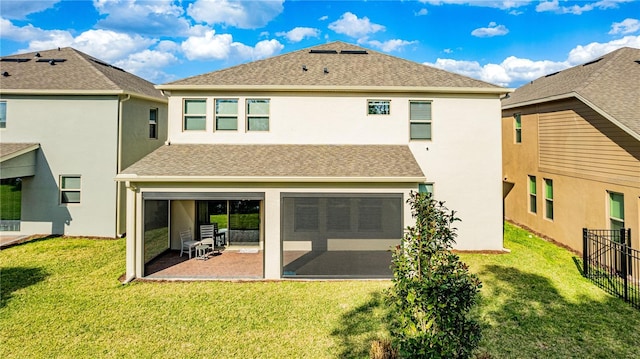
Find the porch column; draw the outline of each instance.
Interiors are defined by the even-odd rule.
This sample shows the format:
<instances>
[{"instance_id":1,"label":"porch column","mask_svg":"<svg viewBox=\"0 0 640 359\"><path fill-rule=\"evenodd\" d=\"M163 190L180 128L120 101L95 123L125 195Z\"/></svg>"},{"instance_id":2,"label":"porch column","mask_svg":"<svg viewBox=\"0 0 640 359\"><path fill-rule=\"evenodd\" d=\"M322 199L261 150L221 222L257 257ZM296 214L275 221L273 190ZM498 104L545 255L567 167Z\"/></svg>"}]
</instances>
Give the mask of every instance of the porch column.
<instances>
[{"instance_id":1,"label":"porch column","mask_svg":"<svg viewBox=\"0 0 640 359\"><path fill-rule=\"evenodd\" d=\"M264 277L267 279L277 279L281 278L281 253L281 225L280 190L267 190L265 193L265 217L264 221L265 225L264 242Z\"/></svg>"},{"instance_id":2,"label":"porch column","mask_svg":"<svg viewBox=\"0 0 640 359\"><path fill-rule=\"evenodd\" d=\"M137 188L127 181L126 184L126 276L125 281L127 282L136 278L136 235L136 198Z\"/></svg>"}]
</instances>

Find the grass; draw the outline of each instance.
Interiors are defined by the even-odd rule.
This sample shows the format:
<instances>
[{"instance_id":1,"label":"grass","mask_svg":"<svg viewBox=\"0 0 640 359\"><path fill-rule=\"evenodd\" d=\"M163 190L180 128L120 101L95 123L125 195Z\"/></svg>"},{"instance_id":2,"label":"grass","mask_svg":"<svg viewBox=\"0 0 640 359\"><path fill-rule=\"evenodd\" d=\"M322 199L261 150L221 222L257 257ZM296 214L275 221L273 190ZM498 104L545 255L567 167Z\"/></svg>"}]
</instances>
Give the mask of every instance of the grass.
<instances>
[{"instance_id":1,"label":"grass","mask_svg":"<svg viewBox=\"0 0 640 359\"><path fill-rule=\"evenodd\" d=\"M318 358L367 358L371 340L388 338L383 290L391 284L387 281L283 282L136 282L123 286L116 280L124 271L124 240L105 241L81 239L55 238L30 242L0 251L0 358L79 357L175 357ZM460 255L484 281L481 304L475 313L484 327L480 352L492 358L637 358L637 334L640 327L640 312L618 299L611 297L581 277L572 254L507 224L505 245L513 252L500 255L478 254Z\"/></svg>"},{"instance_id":2,"label":"grass","mask_svg":"<svg viewBox=\"0 0 640 359\"><path fill-rule=\"evenodd\" d=\"M0 220L20 220L21 214L21 186L13 179L6 180L2 180L0 187Z\"/></svg>"}]
</instances>

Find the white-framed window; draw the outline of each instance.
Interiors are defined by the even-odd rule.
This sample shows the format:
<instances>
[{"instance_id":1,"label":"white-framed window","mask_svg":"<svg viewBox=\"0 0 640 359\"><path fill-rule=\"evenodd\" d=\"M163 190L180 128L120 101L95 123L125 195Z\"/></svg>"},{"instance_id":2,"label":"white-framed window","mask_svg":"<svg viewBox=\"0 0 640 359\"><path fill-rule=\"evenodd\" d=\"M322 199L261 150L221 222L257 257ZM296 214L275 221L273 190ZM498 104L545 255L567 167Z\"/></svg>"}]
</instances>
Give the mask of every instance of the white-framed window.
<instances>
[{"instance_id":1,"label":"white-framed window","mask_svg":"<svg viewBox=\"0 0 640 359\"><path fill-rule=\"evenodd\" d=\"M553 201L554 197L553 192L553 181L550 179L544 179L545 193L545 218L551 220L555 219L554 218L554 214Z\"/></svg>"},{"instance_id":2,"label":"white-framed window","mask_svg":"<svg viewBox=\"0 0 640 359\"><path fill-rule=\"evenodd\" d=\"M60 175L60 204L79 204L81 201L81 176L77 175Z\"/></svg>"},{"instance_id":3,"label":"white-framed window","mask_svg":"<svg viewBox=\"0 0 640 359\"><path fill-rule=\"evenodd\" d=\"M418 192L421 193L430 193L433 197L434 193L434 184L432 183L421 183L423 184L419 184L419 188Z\"/></svg>"},{"instance_id":4,"label":"white-framed window","mask_svg":"<svg viewBox=\"0 0 640 359\"><path fill-rule=\"evenodd\" d=\"M621 193L613 192L609 192L609 213L610 229L615 230L619 230L625 228L624 198L624 195Z\"/></svg>"},{"instance_id":5,"label":"white-framed window","mask_svg":"<svg viewBox=\"0 0 640 359\"><path fill-rule=\"evenodd\" d=\"M521 115L520 113L516 113L515 115L514 113L514 139L515 143L521 143L522 141L522 130Z\"/></svg>"},{"instance_id":6,"label":"white-framed window","mask_svg":"<svg viewBox=\"0 0 640 359\"><path fill-rule=\"evenodd\" d=\"M237 122L238 118L238 99L215 99L215 130L237 130L238 126Z\"/></svg>"},{"instance_id":7,"label":"white-framed window","mask_svg":"<svg viewBox=\"0 0 640 359\"><path fill-rule=\"evenodd\" d=\"M390 113L390 100L369 100L367 101L368 113L370 115L389 115Z\"/></svg>"},{"instance_id":8,"label":"white-framed window","mask_svg":"<svg viewBox=\"0 0 640 359\"><path fill-rule=\"evenodd\" d=\"M247 131L269 131L270 99L247 99Z\"/></svg>"},{"instance_id":9,"label":"white-framed window","mask_svg":"<svg viewBox=\"0 0 640 359\"><path fill-rule=\"evenodd\" d=\"M157 139L158 137L158 109L156 108L151 108L149 112L149 138L152 139Z\"/></svg>"},{"instance_id":10,"label":"white-framed window","mask_svg":"<svg viewBox=\"0 0 640 359\"><path fill-rule=\"evenodd\" d=\"M0 128L6 128L6 119L7 121L6 114L7 105L6 101L0 101Z\"/></svg>"},{"instance_id":11,"label":"white-framed window","mask_svg":"<svg viewBox=\"0 0 640 359\"><path fill-rule=\"evenodd\" d=\"M206 130L206 105L207 101L203 97L198 99L184 99L183 106L183 131L202 131Z\"/></svg>"},{"instance_id":12,"label":"white-framed window","mask_svg":"<svg viewBox=\"0 0 640 359\"><path fill-rule=\"evenodd\" d=\"M429 101L410 101L410 140L432 140L432 109L431 111L432 103Z\"/></svg>"},{"instance_id":13,"label":"white-framed window","mask_svg":"<svg viewBox=\"0 0 640 359\"><path fill-rule=\"evenodd\" d=\"M534 176L529 175L528 177L529 193L529 212L532 213L536 214L537 212L537 188L536 177Z\"/></svg>"}]
</instances>

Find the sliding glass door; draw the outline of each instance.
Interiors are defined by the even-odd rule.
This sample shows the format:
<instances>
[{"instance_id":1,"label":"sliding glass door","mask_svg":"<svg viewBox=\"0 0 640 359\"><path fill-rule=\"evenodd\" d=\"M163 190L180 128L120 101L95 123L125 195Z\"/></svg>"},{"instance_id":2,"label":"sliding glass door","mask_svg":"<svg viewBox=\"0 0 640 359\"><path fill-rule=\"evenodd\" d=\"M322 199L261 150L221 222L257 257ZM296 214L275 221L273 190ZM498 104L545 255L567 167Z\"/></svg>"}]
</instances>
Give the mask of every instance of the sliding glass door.
<instances>
[{"instance_id":1,"label":"sliding glass door","mask_svg":"<svg viewBox=\"0 0 640 359\"><path fill-rule=\"evenodd\" d=\"M227 240L230 245L260 245L261 212L262 200L211 200L209 201L197 201L197 228L203 224L218 223L219 230L226 232Z\"/></svg>"}]
</instances>

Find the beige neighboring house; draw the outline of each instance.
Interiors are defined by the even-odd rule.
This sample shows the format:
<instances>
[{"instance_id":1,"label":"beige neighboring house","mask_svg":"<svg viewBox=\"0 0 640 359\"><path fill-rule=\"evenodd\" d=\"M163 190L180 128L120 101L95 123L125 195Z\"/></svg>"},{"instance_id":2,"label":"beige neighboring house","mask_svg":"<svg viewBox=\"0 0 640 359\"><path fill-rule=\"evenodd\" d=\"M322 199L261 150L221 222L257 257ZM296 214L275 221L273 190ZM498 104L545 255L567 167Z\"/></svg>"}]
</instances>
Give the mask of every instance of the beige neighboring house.
<instances>
[{"instance_id":1,"label":"beige neighboring house","mask_svg":"<svg viewBox=\"0 0 640 359\"><path fill-rule=\"evenodd\" d=\"M582 228L597 229L631 228L632 247L640 249L640 49L622 48L587 63L534 80L518 89L502 102L503 157L505 197L504 202L506 218L551 238L578 251L582 251Z\"/></svg>"},{"instance_id":2,"label":"beige neighboring house","mask_svg":"<svg viewBox=\"0 0 640 359\"><path fill-rule=\"evenodd\" d=\"M503 250L500 124L500 99L508 89L346 43L334 42L157 86L169 96L169 143L122 171L116 179L127 185L127 278L146 277L146 264L167 249L180 250L180 230L190 230L197 240L199 225L214 222L226 231L227 247L222 256L210 259L212 268L235 252L252 253L259 261L258 278L297 278L390 277L391 247L399 244L405 227L414 223L406 201L411 191L432 191L461 217L457 248L471 250ZM230 277L246 279L245 261L237 259Z\"/></svg>"},{"instance_id":3,"label":"beige neighboring house","mask_svg":"<svg viewBox=\"0 0 640 359\"><path fill-rule=\"evenodd\" d=\"M166 141L167 127L167 100L153 84L123 70L72 48L61 48L52 50L19 54L0 58L0 170L4 194L13 192L13 217L4 212L0 234L57 234L106 237L115 237L125 233L124 187L113 180L117 173L160 146Z\"/></svg>"}]
</instances>

